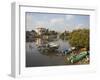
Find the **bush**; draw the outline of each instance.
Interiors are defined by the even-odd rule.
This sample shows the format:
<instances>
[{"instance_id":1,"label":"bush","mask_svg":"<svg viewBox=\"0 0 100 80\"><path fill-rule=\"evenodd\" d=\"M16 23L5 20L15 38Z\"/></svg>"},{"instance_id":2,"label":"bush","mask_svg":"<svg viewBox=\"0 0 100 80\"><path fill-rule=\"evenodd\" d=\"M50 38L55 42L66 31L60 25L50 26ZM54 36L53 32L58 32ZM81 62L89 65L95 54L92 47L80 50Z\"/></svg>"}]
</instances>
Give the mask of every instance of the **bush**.
<instances>
[{"instance_id":1,"label":"bush","mask_svg":"<svg viewBox=\"0 0 100 80\"><path fill-rule=\"evenodd\" d=\"M70 46L74 46L78 48L83 48L84 47L88 49L89 49L89 29L80 29L72 31L69 35L69 43L72 45Z\"/></svg>"}]
</instances>

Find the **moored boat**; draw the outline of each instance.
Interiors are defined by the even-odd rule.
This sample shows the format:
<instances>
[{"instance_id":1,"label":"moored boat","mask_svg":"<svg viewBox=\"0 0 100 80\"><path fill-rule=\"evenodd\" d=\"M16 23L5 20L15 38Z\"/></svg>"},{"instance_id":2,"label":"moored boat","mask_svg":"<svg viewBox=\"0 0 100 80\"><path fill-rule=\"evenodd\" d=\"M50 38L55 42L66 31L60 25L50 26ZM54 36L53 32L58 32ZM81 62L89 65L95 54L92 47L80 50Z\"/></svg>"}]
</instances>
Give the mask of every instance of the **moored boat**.
<instances>
[{"instance_id":1,"label":"moored boat","mask_svg":"<svg viewBox=\"0 0 100 80\"><path fill-rule=\"evenodd\" d=\"M52 43L48 43L48 47L54 49L58 49L59 47L59 45L55 43L51 42Z\"/></svg>"},{"instance_id":2,"label":"moored boat","mask_svg":"<svg viewBox=\"0 0 100 80\"><path fill-rule=\"evenodd\" d=\"M65 55L70 53L77 48L73 47L71 47L71 48L63 50L62 53Z\"/></svg>"},{"instance_id":3,"label":"moored boat","mask_svg":"<svg viewBox=\"0 0 100 80\"><path fill-rule=\"evenodd\" d=\"M74 63L79 61L88 55L88 52L86 51L81 52L79 55L74 55L69 57L68 60L69 62Z\"/></svg>"}]
</instances>

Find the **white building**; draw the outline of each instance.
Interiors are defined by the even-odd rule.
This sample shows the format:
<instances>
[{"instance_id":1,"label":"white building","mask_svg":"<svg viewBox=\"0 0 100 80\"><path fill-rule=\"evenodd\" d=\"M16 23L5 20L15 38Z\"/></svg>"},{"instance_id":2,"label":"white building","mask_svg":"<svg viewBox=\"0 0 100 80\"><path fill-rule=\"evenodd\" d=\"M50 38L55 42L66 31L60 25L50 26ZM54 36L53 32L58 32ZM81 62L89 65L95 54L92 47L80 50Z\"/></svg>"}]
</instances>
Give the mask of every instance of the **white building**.
<instances>
[{"instance_id":1,"label":"white building","mask_svg":"<svg viewBox=\"0 0 100 80\"><path fill-rule=\"evenodd\" d=\"M47 29L42 27L38 27L37 26L36 31L39 35L41 35L46 32Z\"/></svg>"}]
</instances>

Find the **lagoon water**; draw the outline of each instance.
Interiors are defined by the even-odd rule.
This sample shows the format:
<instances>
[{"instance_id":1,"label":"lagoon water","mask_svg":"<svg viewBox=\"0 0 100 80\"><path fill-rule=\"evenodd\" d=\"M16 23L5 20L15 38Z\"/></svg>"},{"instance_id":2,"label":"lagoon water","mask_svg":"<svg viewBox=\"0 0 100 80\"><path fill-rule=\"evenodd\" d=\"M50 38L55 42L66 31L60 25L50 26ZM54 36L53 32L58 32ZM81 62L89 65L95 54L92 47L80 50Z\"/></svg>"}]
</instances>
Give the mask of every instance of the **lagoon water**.
<instances>
[{"instance_id":1,"label":"lagoon water","mask_svg":"<svg viewBox=\"0 0 100 80\"><path fill-rule=\"evenodd\" d=\"M60 52L71 47L69 43L68 42L68 41L61 40L61 39L53 41L54 43L59 44L59 49L58 47L57 51L55 51L48 53L44 53L39 50L38 46L42 44L42 45L47 42L43 42L46 40L37 39L36 41L30 42L26 42L26 67L35 67L46 66L50 66L63 65L67 64L66 61L66 56L58 55Z\"/></svg>"}]
</instances>

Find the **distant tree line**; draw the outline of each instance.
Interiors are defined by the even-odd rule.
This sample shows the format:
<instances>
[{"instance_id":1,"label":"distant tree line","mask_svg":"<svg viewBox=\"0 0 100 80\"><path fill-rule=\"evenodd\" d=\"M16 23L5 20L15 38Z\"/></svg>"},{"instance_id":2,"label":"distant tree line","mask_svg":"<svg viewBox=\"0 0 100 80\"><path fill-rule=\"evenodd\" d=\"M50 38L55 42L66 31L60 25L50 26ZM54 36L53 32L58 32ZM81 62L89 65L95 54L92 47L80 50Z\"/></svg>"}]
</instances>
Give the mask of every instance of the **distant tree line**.
<instances>
[{"instance_id":1,"label":"distant tree line","mask_svg":"<svg viewBox=\"0 0 100 80\"><path fill-rule=\"evenodd\" d=\"M68 40L70 32L68 31L63 31L65 32L61 33L59 37L60 37L60 39L64 40Z\"/></svg>"},{"instance_id":2,"label":"distant tree line","mask_svg":"<svg viewBox=\"0 0 100 80\"><path fill-rule=\"evenodd\" d=\"M85 48L89 49L89 29L79 29L75 30L71 31L73 32L65 31L61 33L60 33L59 37L60 39L69 41L70 45L78 48ZM52 36L54 37L52 38L56 38L53 36L56 36L58 35L58 31L57 33L56 31L47 29L46 32L41 35L37 35L39 34L34 30L30 31L26 31L26 41L28 42L36 40L35 39L45 35L48 36ZM52 37L49 38L50 39Z\"/></svg>"},{"instance_id":3,"label":"distant tree line","mask_svg":"<svg viewBox=\"0 0 100 80\"><path fill-rule=\"evenodd\" d=\"M89 29L79 29L75 30L71 31L73 32L66 31L60 34L60 38L64 40L68 40L72 47L73 46L79 48L85 48L89 49Z\"/></svg>"},{"instance_id":4,"label":"distant tree line","mask_svg":"<svg viewBox=\"0 0 100 80\"><path fill-rule=\"evenodd\" d=\"M50 36L52 36L52 38L56 38L58 33L56 31L52 30L46 29L47 30L40 35L34 30L30 31L26 31L26 42L31 42L35 40L36 38L40 38L44 36L49 36L51 38Z\"/></svg>"},{"instance_id":5,"label":"distant tree line","mask_svg":"<svg viewBox=\"0 0 100 80\"><path fill-rule=\"evenodd\" d=\"M42 35L57 35L58 33L56 31L47 29L45 33Z\"/></svg>"},{"instance_id":6,"label":"distant tree line","mask_svg":"<svg viewBox=\"0 0 100 80\"><path fill-rule=\"evenodd\" d=\"M37 36L37 34L35 30L31 30L33 31L26 31L26 42L30 42L34 41Z\"/></svg>"}]
</instances>

